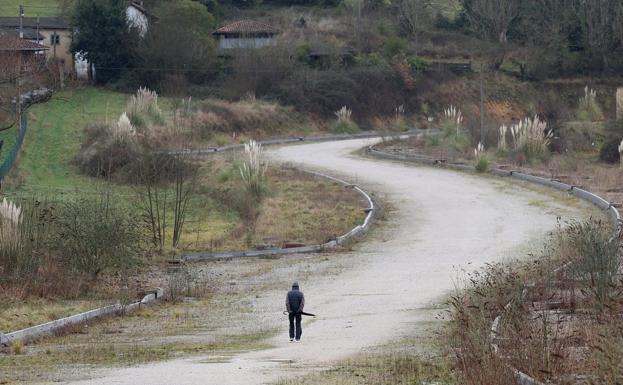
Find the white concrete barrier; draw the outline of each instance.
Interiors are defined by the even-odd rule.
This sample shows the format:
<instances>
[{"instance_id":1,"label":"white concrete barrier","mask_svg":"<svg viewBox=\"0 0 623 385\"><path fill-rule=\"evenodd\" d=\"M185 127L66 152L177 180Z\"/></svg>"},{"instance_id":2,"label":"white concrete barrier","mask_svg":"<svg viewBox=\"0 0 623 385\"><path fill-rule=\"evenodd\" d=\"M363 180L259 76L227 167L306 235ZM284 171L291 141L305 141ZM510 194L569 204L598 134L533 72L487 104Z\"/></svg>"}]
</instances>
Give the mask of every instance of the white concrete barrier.
<instances>
[{"instance_id":1,"label":"white concrete barrier","mask_svg":"<svg viewBox=\"0 0 623 385\"><path fill-rule=\"evenodd\" d=\"M18 341L25 342L37 339L47 335L54 335L68 328L99 318L131 312L139 309L141 305L148 304L157 300L164 295L163 289L159 288L146 295L139 301L125 306L119 303L92 310L35 326L4 334L0 333L0 345L7 346L12 344Z\"/></svg>"}]
</instances>

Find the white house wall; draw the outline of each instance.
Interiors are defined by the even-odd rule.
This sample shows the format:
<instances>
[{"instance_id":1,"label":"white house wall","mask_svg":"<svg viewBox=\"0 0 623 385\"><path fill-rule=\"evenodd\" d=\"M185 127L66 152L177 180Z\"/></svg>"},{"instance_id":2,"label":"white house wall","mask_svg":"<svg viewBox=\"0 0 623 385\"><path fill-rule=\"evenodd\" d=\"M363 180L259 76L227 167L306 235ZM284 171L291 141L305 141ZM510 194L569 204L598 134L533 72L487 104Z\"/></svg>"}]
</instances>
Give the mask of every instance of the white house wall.
<instances>
[{"instance_id":1,"label":"white house wall","mask_svg":"<svg viewBox=\"0 0 623 385\"><path fill-rule=\"evenodd\" d=\"M240 49L259 48L268 46L272 46L276 45L275 39L271 37L255 38L226 38L222 36L219 39L219 49Z\"/></svg>"},{"instance_id":2,"label":"white house wall","mask_svg":"<svg viewBox=\"0 0 623 385\"><path fill-rule=\"evenodd\" d=\"M137 28L141 37L144 37L147 32L148 28L149 21L147 16L142 12L133 6L129 5L126 9L126 14L127 20L129 25Z\"/></svg>"}]
</instances>

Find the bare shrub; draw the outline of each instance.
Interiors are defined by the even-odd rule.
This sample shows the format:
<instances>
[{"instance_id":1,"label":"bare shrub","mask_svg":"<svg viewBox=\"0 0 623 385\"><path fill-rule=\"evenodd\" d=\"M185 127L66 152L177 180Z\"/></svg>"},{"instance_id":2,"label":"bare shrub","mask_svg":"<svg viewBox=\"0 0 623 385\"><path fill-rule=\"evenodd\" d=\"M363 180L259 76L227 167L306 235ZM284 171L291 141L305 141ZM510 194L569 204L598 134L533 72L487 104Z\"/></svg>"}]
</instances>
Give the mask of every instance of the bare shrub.
<instances>
[{"instance_id":1,"label":"bare shrub","mask_svg":"<svg viewBox=\"0 0 623 385\"><path fill-rule=\"evenodd\" d=\"M124 119L121 123L113 128L103 124L96 124L85 127L83 141L80 149L74 158L74 162L84 174L95 177L111 177L118 171L122 169L137 158L139 147L136 141L132 140L128 140L132 132L128 125L129 121Z\"/></svg>"},{"instance_id":2,"label":"bare shrub","mask_svg":"<svg viewBox=\"0 0 623 385\"><path fill-rule=\"evenodd\" d=\"M104 271L111 269L119 271L127 268L135 262L139 252L138 247L140 234L135 215L126 207L119 206L112 197L107 194L101 194L100 196L87 198L80 198L76 200L65 202L59 208L56 220L57 232L53 241L53 248L59 255L63 255L68 262L70 268L77 272L86 274L94 280Z\"/></svg>"},{"instance_id":3,"label":"bare shrub","mask_svg":"<svg viewBox=\"0 0 623 385\"><path fill-rule=\"evenodd\" d=\"M170 229L172 225L171 247L177 247L184 227L190 197L196 186L198 169L196 165L186 160L184 155L173 155L165 153L154 153L147 151L142 151L137 157L127 168L126 173L128 180L132 181L137 195L137 205L142 215L142 219L150 234L152 243L159 251L164 250ZM169 222L172 213L173 221Z\"/></svg>"}]
</instances>

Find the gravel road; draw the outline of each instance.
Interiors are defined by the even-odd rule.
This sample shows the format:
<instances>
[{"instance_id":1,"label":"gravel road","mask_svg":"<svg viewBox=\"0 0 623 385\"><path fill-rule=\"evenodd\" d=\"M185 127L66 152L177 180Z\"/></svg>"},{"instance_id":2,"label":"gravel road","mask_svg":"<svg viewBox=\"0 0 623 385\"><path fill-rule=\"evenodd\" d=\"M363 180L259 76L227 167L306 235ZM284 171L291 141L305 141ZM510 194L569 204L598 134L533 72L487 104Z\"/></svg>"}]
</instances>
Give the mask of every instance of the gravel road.
<instances>
[{"instance_id":1,"label":"gravel road","mask_svg":"<svg viewBox=\"0 0 623 385\"><path fill-rule=\"evenodd\" d=\"M497 178L482 177L435 168L421 167L357 156L352 153L372 142L367 139L291 146L273 149L268 152L273 159L327 172L359 184L393 206L385 224L345 254L357 256L357 264L336 276L322 278L312 282L300 282L307 299L307 309L320 315L316 320L306 319L302 343L289 343L285 334L268 341L274 348L257 352L244 353L221 360L211 357L182 359L137 367L98 372L99 377L71 384L125 384L129 385L186 384L242 384L249 385L269 383L283 377L298 375L400 337L417 333L420 325L431 320L430 309L453 289L461 268L473 269L486 263L517 255L527 247L538 248L545 234L556 227L558 216L569 218L585 216L592 211L582 202L559 199L553 194L540 195L538 190ZM282 304L285 291L272 293L270 300Z\"/></svg>"}]
</instances>

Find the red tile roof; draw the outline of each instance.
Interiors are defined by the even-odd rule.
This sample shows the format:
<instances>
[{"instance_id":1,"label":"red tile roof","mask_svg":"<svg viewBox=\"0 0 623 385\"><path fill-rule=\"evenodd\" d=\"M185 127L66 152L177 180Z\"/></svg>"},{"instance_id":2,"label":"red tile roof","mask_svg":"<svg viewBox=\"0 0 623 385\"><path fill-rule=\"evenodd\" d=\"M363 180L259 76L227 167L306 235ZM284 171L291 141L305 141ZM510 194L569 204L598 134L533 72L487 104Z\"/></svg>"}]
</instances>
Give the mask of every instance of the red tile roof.
<instances>
[{"instance_id":1,"label":"red tile roof","mask_svg":"<svg viewBox=\"0 0 623 385\"><path fill-rule=\"evenodd\" d=\"M9 32L0 33L0 51L34 51L49 50L49 47L33 42L28 40L22 39L17 34Z\"/></svg>"},{"instance_id":2,"label":"red tile roof","mask_svg":"<svg viewBox=\"0 0 623 385\"><path fill-rule=\"evenodd\" d=\"M226 34L255 34L253 33L261 34L259 33L268 34L277 34L278 32L276 29L269 25L261 22L245 19L247 20L240 20L224 26L220 28L214 32L215 35Z\"/></svg>"}]
</instances>

